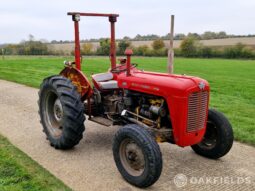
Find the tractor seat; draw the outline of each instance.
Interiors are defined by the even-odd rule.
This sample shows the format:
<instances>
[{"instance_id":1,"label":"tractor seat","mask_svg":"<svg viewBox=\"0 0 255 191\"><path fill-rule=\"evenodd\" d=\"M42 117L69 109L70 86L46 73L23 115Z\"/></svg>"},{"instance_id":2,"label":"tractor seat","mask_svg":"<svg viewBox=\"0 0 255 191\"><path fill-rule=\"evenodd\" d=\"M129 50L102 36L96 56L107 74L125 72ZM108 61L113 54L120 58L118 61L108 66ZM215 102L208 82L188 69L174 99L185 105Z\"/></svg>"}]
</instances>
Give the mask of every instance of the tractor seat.
<instances>
[{"instance_id":1,"label":"tractor seat","mask_svg":"<svg viewBox=\"0 0 255 191\"><path fill-rule=\"evenodd\" d=\"M96 87L98 87L100 89L104 90L119 89L118 84L116 80L113 80L113 74L109 72L105 73L101 73L92 75L92 78Z\"/></svg>"}]
</instances>

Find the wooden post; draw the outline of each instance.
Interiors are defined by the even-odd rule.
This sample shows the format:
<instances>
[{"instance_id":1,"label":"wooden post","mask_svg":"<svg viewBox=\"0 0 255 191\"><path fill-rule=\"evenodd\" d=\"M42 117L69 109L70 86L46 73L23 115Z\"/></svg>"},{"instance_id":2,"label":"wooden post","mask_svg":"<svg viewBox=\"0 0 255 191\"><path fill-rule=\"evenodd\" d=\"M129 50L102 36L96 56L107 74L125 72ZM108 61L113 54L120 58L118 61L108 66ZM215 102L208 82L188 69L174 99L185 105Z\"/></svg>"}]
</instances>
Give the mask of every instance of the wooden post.
<instances>
[{"instance_id":1,"label":"wooden post","mask_svg":"<svg viewBox=\"0 0 255 191\"><path fill-rule=\"evenodd\" d=\"M4 60L5 49L3 47L2 50L2 60Z\"/></svg>"},{"instance_id":2,"label":"wooden post","mask_svg":"<svg viewBox=\"0 0 255 191\"><path fill-rule=\"evenodd\" d=\"M170 45L168 53L168 63L167 70L168 68L168 73L171 74L173 73L174 55L173 43L174 39L174 15L171 15L171 23L170 27L171 25L170 32Z\"/></svg>"}]
</instances>

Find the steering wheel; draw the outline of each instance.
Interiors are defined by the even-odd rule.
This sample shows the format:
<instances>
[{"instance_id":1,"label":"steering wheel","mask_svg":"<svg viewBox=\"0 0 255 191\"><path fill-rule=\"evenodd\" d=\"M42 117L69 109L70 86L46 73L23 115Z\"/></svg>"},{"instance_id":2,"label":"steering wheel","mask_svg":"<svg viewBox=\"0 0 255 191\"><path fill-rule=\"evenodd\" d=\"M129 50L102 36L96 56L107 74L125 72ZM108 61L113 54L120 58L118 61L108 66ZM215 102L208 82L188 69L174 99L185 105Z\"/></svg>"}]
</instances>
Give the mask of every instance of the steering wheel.
<instances>
[{"instance_id":1,"label":"steering wheel","mask_svg":"<svg viewBox=\"0 0 255 191\"><path fill-rule=\"evenodd\" d=\"M114 68L110 70L110 72L115 73L119 73L123 72L127 70L127 67L126 67L122 69L119 69L125 65L120 65L118 66L117 66ZM130 69L132 69L136 67L137 67L138 64L132 63Z\"/></svg>"}]
</instances>

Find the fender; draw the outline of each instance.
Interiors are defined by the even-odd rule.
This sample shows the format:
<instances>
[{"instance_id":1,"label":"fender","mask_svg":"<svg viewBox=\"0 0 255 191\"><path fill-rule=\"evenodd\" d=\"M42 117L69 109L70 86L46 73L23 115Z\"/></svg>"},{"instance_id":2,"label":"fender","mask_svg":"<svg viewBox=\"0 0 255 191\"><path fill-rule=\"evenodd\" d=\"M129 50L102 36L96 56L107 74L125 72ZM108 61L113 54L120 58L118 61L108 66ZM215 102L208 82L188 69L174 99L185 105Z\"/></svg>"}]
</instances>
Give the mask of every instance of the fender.
<instances>
[{"instance_id":1,"label":"fender","mask_svg":"<svg viewBox=\"0 0 255 191\"><path fill-rule=\"evenodd\" d=\"M83 101L87 99L93 94L93 90L89 81L85 75L79 70L75 68L70 66L66 66L59 74L71 80L73 84L77 87L77 91L79 92L81 96L81 100Z\"/></svg>"}]
</instances>

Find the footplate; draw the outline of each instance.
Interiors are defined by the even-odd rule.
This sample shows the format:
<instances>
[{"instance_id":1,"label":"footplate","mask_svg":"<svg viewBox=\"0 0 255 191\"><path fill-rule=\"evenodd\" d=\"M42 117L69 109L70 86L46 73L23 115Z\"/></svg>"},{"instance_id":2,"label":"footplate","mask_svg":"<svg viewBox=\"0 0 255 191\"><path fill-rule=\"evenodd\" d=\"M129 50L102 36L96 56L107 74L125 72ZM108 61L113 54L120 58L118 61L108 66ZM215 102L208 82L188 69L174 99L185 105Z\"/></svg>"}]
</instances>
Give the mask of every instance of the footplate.
<instances>
[{"instance_id":1,"label":"footplate","mask_svg":"<svg viewBox=\"0 0 255 191\"><path fill-rule=\"evenodd\" d=\"M107 126L112 126L113 124L114 123L110 120L102 117L93 117L90 119L89 120L102 125Z\"/></svg>"}]
</instances>

